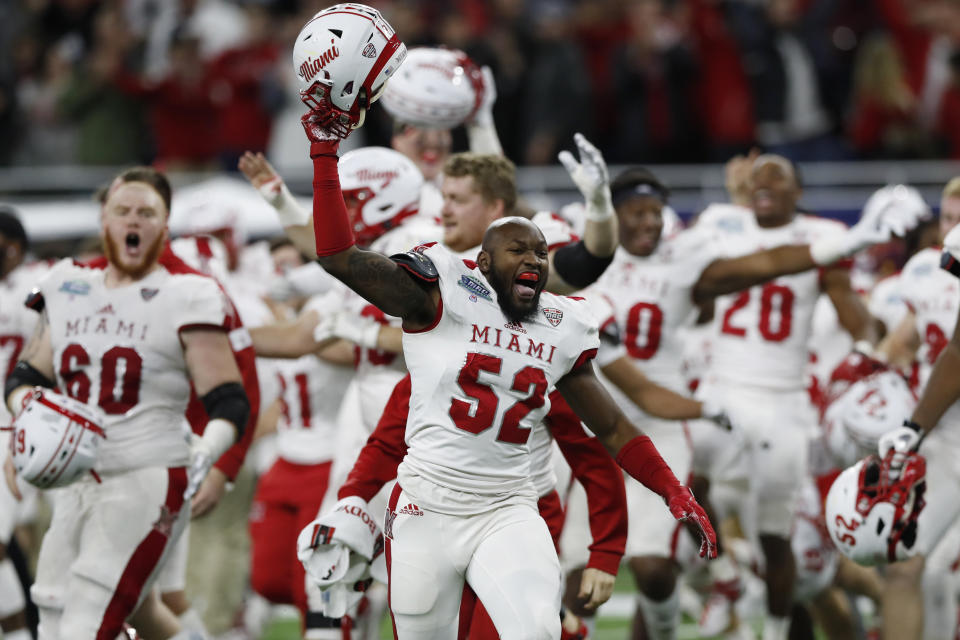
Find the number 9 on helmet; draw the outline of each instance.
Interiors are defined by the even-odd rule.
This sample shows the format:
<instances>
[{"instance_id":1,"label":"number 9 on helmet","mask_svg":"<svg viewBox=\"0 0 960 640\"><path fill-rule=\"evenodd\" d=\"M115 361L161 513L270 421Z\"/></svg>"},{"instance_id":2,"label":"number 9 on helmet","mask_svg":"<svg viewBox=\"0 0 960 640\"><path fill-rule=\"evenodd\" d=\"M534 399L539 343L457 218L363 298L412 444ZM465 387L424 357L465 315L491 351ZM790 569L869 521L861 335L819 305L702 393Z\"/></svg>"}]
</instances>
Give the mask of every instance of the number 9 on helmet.
<instances>
[{"instance_id":1,"label":"number 9 on helmet","mask_svg":"<svg viewBox=\"0 0 960 640\"><path fill-rule=\"evenodd\" d=\"M14 420L11 444L13 464L19 476L34 486L44 489L66 486L94 467L101 440L106 436L101 426L102 418L97 411L88 405L50 390L37 388L27 398L24 407Z\"/></svg>"},{"instance_id":2,"label":"number 9 on helmet","mask_svg":"<svg viewBox=\"0 0 960 640\"><path fill-rule=\"evenodd\" d=\"M398 68L406 56L406 47L378 11L362 4L346 3L332 6L317 13L303 28L297 37L293 51L293 66L299 82L301 99L318 119L319 125L342 138L347 136L351 130L362 125L366 111L382 92L388 79Z\"/></svg>"},{"instance_id":3,"label":"number 9 on helmet","mask_svg":"<svg viewBox=\"0 0 960 640\"><path fill-rule=\"evenodd\" d=\"M903 560L916 553L917 521L924 506L926 460L922 455L912 452L907 455L900 470L891 469L892 457L890 454L882 460L876 456L869 456L843 471L834 482L828 493L824 507L826 525L831 538L841 553L858 563L867 566Z\"/></svg>"}]
</instances>

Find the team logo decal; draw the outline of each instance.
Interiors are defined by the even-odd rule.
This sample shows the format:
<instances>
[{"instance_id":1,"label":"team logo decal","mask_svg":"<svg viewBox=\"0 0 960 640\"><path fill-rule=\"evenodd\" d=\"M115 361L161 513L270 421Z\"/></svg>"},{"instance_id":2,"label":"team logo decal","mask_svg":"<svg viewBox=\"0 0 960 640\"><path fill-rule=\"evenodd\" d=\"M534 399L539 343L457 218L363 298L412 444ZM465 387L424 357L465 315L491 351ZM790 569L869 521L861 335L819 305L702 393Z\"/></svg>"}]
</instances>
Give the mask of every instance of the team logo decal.
<instances>
[{"instance_id":1,"label":"team logo decal","mask_svg":"<svg viewBox=\"0 0 960 640\"><path fill-rule=\"evenodd\" d=\"M377 52L375 47L372 43L368 43L365 47L362 52L362 56L369 58L375 58Z\"/></svg>"},{"instance_id":2,"label":"team logo decal","mask_svg":"<svg viewBox=\"0 0 960 640\"><path fill-rule=\"evenodd\" d=\"M144 301L148 301L152 299L152 298L156 296L159 290L156 288L141 288L140 292L142 297Z\"/></svg>"},{"instance_id":3,"label":"team logo decal","mask_svg":"<svg viewBox=\"0 0 960 640\"><path fill-rule=\"evenodd\" d=\"M563 317L563 313L560 309L552 308L543 308L542 310L545 317L550 324L555 327L561 323Z\"/></svg>"},{"instance_id":4,"label":"team logo decal","mask_svg":"<svg viewBox=\"0 0 960 640\"><path fill-rule=\"evenodd\" d=\"M66 281L62 283L59 290L72 295L88 295L90 288L90 284L82 281L74 280L76 281Z\"/></svg>"},{"instance_id":5,"label":"team logo decal","mask_svg":"<svg viewBox=\"0 0 960 640\"><path fill-rule=\"evenodd\" d=\"M413 503L408 504L396 513L417 516L423 516L424 512L419 508L419 506Z\"/></svg>"},{"instance_id":6,"label":"team logo decal","mask_svg":"<svg viewBox=\"0 0 960 640\"><path fill-rule=\"evenodd\" d=\"M490 296L490 290L485 287L479 280L471 276L463 274L458 282L458 285L464 288L472 294L478 297L483 298L489 301L492 300Z\"/></svg>"}]
</instances>

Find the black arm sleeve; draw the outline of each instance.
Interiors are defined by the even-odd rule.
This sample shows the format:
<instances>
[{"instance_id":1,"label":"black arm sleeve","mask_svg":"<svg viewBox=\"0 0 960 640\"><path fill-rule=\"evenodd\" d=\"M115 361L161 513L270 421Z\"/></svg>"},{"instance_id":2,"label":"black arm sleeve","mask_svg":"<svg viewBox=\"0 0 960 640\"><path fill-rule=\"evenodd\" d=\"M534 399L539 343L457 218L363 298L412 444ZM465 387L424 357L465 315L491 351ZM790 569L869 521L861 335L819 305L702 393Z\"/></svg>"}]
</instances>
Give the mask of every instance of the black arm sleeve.
<instances>
[{"instance_id":1,"label":"black arm sleeve","mask_svg":"<svg viewBox=\"0 0 960 640\"><path fill-rule=\"evenodd\" d=\"M230 382L219 385L200 398L207 413L209 419L224 419L234 424L237 431L237 442L241 439L247 424L251 408L242 384L235 382Z\"/></svg>"},{"instance_id":2,"label":"black arm sleeve","mask_svg":"<svg viewBox=\"0 0 960 640\"><path fill-rule=\"evenodd\" d=\"M554 254L553 265L557 272L565 282L574 287L584 288L596 281L613 260L613 255L603 258L595 256L588 251L583 241L567 245L556 250Z\"/></svg>"},{"instance_id":3,"label":"black arm sleeve","mask_svg":"<svg viewBox=\"0 0 960 640\"><path fill-rule=\"evenodd\" d=\"M13 369L7 378L4 389L4 399L8 398L13 391L22 386L39 386L51 389L55 387L55 382L47 377L28 363L24 361L19 361Z\"/></svg>"}]
</instances>

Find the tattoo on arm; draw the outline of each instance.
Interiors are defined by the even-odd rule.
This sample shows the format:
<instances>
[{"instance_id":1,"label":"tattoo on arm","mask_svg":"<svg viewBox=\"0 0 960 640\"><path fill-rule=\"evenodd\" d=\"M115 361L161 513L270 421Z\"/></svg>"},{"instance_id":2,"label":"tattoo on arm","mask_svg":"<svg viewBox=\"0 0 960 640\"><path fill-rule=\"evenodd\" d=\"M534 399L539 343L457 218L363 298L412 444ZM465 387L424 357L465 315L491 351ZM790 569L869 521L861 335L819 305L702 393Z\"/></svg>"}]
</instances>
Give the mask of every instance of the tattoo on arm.
<instances>
[{"instance_id":1,"label":"tattoo on arm","mask_svg":"<svg viewBox=\"0 0 960 640\"><path fill-rule=\"evenodd\" d=\"M387 314L415 321L431 321L436 311L436 306L429 287L424 286L417 282L391 259L379 253L354 248L327 258L321 258L320 263L326 270L339 279L357 293Z\"/></svg>"}]
</instances>

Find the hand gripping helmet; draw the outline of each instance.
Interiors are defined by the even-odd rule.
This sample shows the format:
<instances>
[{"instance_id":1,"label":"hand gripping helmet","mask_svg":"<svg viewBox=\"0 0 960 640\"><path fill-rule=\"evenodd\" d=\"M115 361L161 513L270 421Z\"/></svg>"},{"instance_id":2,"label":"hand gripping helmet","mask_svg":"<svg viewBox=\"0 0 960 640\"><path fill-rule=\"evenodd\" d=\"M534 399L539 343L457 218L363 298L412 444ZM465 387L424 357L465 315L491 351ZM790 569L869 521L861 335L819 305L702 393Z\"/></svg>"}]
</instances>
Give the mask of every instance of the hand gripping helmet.
<instances>
[{"instance_id":1,"label":"hand gripping helmet","mask_svg":"<svg viewBox=\"0 0 960 640\"><path fill-rule=\"evenodd\" d=\"M16 417L13 424L12 459L18 475L31 484L43 489L66 486L94 467L100 443L106 436L101 426L102 417L90 406L50 390L37 388L28 396L23 409Z\"/></svg>"},{"instance_id":2,"label":"hand gripping helmet","mask_svg":"<svg viewBox=\"0 0 960 640\"><path fill-rule=\"evenodd\" d=\"M856 381L829 405L825 413L823 422L828 449L838 463L845 467L877 450L877 445L881 436L897 428L902 422L903 416L910 414L915 404L915 399L906 382L898 373L888 370L878 372Z\"/></svg>"},{"instance_id":3,"label":"hand gripping helmet","mask_svg":"<svg viewBox=\"0 0 960 640\"><path fill-rule=\"evenodd\" d=\"M917 537L917 519L924 506L926 460L918 453L907 453L903 465L895 480L890 480L892 452L882 459L872 455L843 471L830 488L825 502L825 520L831 539L843 554L863 566L899 561L910 557Z\"/></svg>"},{"instance_id":4,"label":"hand gripping helmet","mask_svg":"<svg viewBox=\"0 0 960 640\"><path fill-rule=\"evenodd\" d=\"M482 102L484 94L483 76L481 70L466 54L459 50L435 48L415 48L410 51L408 59L386 88L383 97L383 106L396 120L419 127L449 129L458 126L473 116Z\"/></svg>"},{"instance_id":5,"label":"hand gripping helmet","mask_svg":"<svg viewBox=\"0 0 960 640\"><path fill-rule=\"evenodd\" d=\"M401 153L384 147L367 147L348 152L339 161L339 174L342 192L348 203L348 211L355 236L359 244L366 246L382 234L398 225L405 219L417 213L419 209L420 194L424 181L421 173L414 163Z\"/></svg>"},{"instance_id":6,"label":"hand gripping helmet","mask_svg":"<svg viewBox=\"0 0 960 640\"><path fill-rule=\"evenodd\" d=\"M346 137L352 129L360 126L370 105L378 98L388 79L397 69L406 56L406 47L378 11L362 4L346 3L332 6L317 13L303 28L297 37L293 51L293 66L299 82L301 99L320 119L320 125L341 137Z\"/></svg>"}]
</instances>

